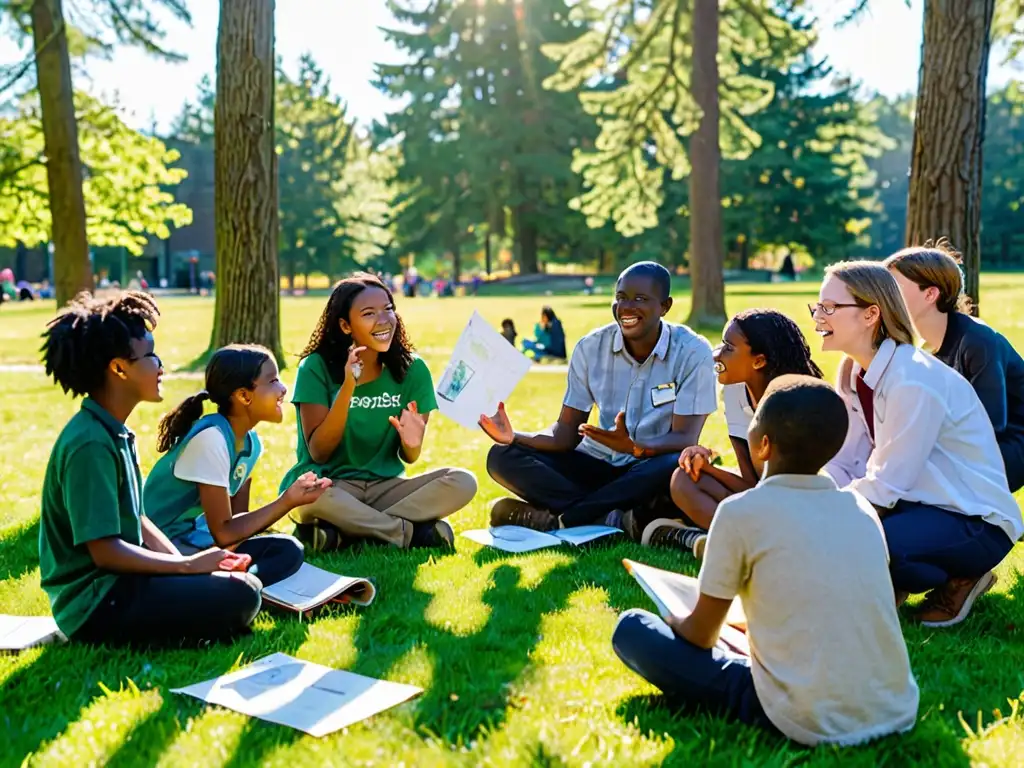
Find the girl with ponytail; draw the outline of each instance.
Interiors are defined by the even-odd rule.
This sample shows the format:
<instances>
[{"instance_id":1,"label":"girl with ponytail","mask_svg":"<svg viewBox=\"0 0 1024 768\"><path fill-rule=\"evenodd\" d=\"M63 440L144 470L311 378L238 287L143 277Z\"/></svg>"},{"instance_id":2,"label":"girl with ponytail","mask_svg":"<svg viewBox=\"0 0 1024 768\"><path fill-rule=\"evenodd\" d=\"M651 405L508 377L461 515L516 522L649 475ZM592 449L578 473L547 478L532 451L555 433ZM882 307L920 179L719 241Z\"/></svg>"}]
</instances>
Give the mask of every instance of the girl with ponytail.
<instances>
[{"instance_id":1,"label":"girl with ponytail","mask_svg":"<svg viewBox=\"0 0 1024 768\"><path fill-rule=\"evenodd\" d=\"M148 516L181 551L192 552L212 546L231 547L237 552L251 556L254 566L249 570L266 586L289 576L299 568L303 559L302 545L290 536L274 534L256 537L298 506L314 502L331 483L310 472L302 474L272 503L249 512L251 474L263 450L255 427L262 422L281 423L287 387L280 381L278 367L271 353L261 346L231 345L216 351L207 364L204 389L186 399L160 421L157 446L162 455L145 482L144 499ZM216 413L203 415L206 400L216 406Z\"/></svg>"}]
</instances>

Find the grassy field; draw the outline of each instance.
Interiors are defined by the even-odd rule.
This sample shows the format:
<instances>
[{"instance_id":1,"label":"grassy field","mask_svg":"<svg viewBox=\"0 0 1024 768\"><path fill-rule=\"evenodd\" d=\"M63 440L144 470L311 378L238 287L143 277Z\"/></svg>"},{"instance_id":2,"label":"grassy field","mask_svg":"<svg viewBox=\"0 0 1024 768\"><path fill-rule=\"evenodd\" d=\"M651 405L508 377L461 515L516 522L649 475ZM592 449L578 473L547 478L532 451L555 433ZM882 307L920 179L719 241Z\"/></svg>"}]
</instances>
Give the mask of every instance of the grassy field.
<instances>
[{"instance_id":1,"label":"grassy field","mask_svg":"<svg viewBox=\"0 0 1024 768\"><path fill-rule=\"evenodd\" d=\"M153 652L52 647L0 658L0 765L221 766L276 765L775 765L1019 765L1024 748L1024 717L1016 715L1024 684L1024 582L1016 581L1024 560L1021 546L1000 569L997 590L980 600L968 623L948 630L905 629L922 696L918 727L909 735L850 750L808 750L704 714L680 715L662 704L658 692L620 665L608 642L619 610L650 604L621 566L623 556L695 574L696 561L626 543L582 552L567 548L515 556L484 549L460 537L456 554L444 555L366 547L311 559L325 568L376 579L380 597L369 609L334 609L305 624L281 614L261 613L251 637L209 650ZM48 604L40 586L37 553L39 496L45 464L55 436L77 407L38 370L39 333L55 307L41 303L0 309L0 462L0 613L47 614ZM209 678L275 651L424 688L422 697L322 740L169 693L172 688ZM551 303L563 319L570 342L610 318L607 296L406 300L398 306L435 377L474 307L495 324L508 315L528 334L543 303ZM501 493L485 473L486 438L434 417L419 468L459 465L476 472L481 490L473 504L451 520L457 531L486 525L485 505ZM208 299L182 298L165 300L156 348L171 372L201 354L208 338L213 306ZM564 374L539 370L528 375L508 404L514 423L523 429L541 428L555 418L563 392ZM982 281L986 319L1024 349L1024 277L998 275ZM291 412L283 425L261 427L266 452L254 480L254 504L269 500L294 456L295 424ZM816 296L816 283L780 286L730 286L729 311L758 306L777 306L811 330L805 304ZM146 470L155 462L155 427L161 411L201 386L195 377L171 376L165 381L166 404L141 406L131 419ZM284 299L283 329L291 382L295 361L323 306L323 298ZM712 417L702 441L729 455L722 414ZM818 354L817 360L831 377L839 360ZM669 317L685 319L688 304L684 296ZM705 330L716 341L720 329Z\"/></svg>"}]
</instances>

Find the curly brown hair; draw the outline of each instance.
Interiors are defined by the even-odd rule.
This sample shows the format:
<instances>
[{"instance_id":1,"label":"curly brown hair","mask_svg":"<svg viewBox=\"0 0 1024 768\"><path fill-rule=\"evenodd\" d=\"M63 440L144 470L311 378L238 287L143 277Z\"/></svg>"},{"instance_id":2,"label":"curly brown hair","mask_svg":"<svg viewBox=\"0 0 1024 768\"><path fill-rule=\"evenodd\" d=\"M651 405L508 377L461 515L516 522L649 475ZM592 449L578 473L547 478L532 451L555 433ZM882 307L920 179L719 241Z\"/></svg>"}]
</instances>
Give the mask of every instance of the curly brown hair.
<instances>
[{"instance_id":1,"label":"curly brown hair","mask_svg":"<svg viewBox=\"0 0 1024 768\"><path fill-rule=\"evenodd\" d=\"M345 377L345 367L352 342L351 336L341 331L340 319L350 320L350 313L354 298L368 288L378 288L385 291L391 304L395 304L393 294L386 284L376 276L368 273L357 273L336 284L306 347L300 355L301 360L316 352L322 357L331 376L336 384L343 384ZM402 318L396 311L396 329L389 349L379 357L382 362L397 382L403 381L414 359L414 347L408 337Z\"/></svg>"}]
</instances>

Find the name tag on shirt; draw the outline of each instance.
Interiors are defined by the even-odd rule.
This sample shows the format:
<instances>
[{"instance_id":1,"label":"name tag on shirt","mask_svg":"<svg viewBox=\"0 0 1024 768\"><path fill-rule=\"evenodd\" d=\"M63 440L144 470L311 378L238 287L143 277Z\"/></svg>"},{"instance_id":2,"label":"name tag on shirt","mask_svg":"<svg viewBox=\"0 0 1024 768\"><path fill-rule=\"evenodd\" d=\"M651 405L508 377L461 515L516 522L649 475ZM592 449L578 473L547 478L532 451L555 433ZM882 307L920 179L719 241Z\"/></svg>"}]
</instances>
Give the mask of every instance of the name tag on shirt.
<instances>
[{"instance_id":1,"label":"name tag on shirt","mask_svg":"<svg viewBox=\"0 0 1024 768\"><path fill-rule=\"evenodd\" d=\"M654 386L651 390L652 403L655 408L675 401L677 396L676 390L676 386L674 382Z\"/></svg>"}]
</instances>

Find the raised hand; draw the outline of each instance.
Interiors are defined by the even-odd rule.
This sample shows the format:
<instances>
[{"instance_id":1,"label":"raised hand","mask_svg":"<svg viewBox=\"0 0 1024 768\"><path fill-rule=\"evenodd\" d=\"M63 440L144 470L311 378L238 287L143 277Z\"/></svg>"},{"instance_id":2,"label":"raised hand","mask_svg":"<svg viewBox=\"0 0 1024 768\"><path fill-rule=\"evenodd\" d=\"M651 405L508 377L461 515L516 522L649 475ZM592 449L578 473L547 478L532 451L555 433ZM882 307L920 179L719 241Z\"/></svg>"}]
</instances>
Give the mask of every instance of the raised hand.
<instances>
[{"instance_id":1,"label":"raised hand","mask_svg":"<svg viewBox=\"0 0 1024 768\"><path fill-rule=\"evenodd\" d=\"M290 508L307 505L314 502L333 484L329 478L320 478L313 472L306 472L295 480L283 494L285 500Z\"/></svg>"},{"instance_id":2,"label":"raised hand","mask_svg":"<svg viewBox=\"0 0 1024 768\"><path fill-rule=\"evenodd\" d=\"M411 401L398 417L393 416L389 417L389 421L398 432L403 445L410 449L419 448L422 444L424 436L426 423L425 417L418 413L416 401Z\"/></svg>"},{"instance_id":3,"label":"raised hand","mask_svg":"<svg viewBox=\"0 0 1024 768\"><path fill-rule=\"evenodd\" d=\"M626 428L624 411L616 414L614 430L605 430L590 424L580 425L579 432L582 436L587 437L602 445L620 453L633 454L635 445Z\"/></svg>"},{"instance_id":4,"label":"raised hand","mask_svg":"<svg viewBox=\"0 0 1024 768\"><path fill-rule=\"evenodd\" d=\"M482 430L496 443L502 445L509 445L514 441L515 433L505 409L504 403L499 403L496 413L492 416L482 415L478 423Z\"/></svg>"},{"instance_id":5,"label":"raised hand","mask_svg":"<svg viewBox=\"0 0 1024 768\"><path fill-rule=\"evenodd\" d=\"M345 370L346 383L347 381L357 382L362 372L362 363L359 357L360 353L367 348L364 346L356 346L349 349Z\"/></svg>"}]
</instances>

